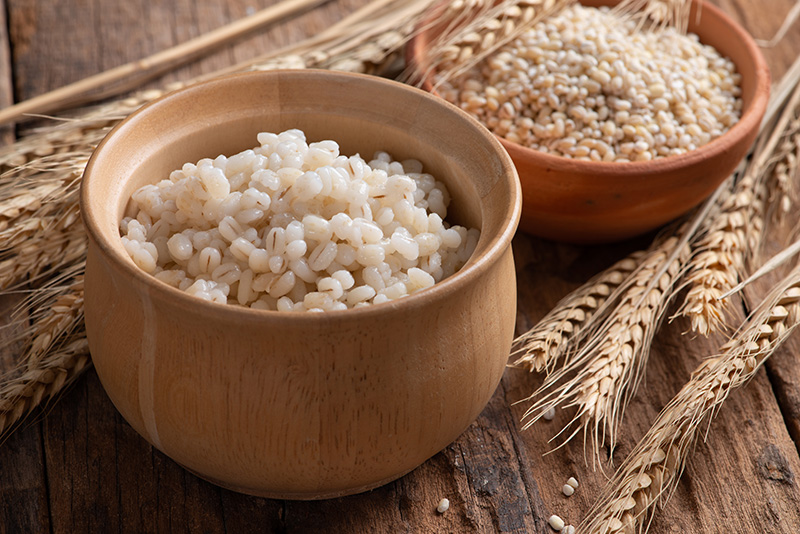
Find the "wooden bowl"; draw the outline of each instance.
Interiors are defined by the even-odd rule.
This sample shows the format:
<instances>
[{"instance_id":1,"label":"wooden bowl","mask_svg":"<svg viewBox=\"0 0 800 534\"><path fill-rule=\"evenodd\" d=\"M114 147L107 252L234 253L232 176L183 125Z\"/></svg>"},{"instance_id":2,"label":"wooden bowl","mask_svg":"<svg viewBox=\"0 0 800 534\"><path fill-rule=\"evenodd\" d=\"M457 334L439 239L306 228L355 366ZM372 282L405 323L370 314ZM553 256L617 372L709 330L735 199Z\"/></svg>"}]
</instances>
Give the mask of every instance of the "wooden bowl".
<instances>
[{"instance_id":1,"label":"wooden bowl","mask_svg":"<svg viewBox=\"0 0 800 534\"><path fill-rule=\"evenodd\" d=\"M693 1L688 29L697 34L703 43L711 45L734 62L742 78L743 111L740 121L722 136L691 152L647 162L600 162L580 161L545 153L500 139L517 167L523 191L523 210L520 228L528 233L555 240L579 243L609 242L634 236L655 228L681 215L704 200L735 168L748 151L756 136L767 105L770 81L769 70L759 49L749 34L719 9L705 1ZM426 49L440 30L434 23L436 10L420 24L420 33L407 45L406 54L408 63L426 66ZM581 0L582 4L589 6L614 5L619 0ZM422 88L431 91L433 87L430 78L422 80Z\"/></svg>"},{"instance_id":2,"label":"wooden bowl","mask_svg":"<svg viewBox=\"0 0 800 534\"><path fill-rule=\"evenodd\" d=\"M477 416L494 392L506 365L515 324L516 288L511 241L519 220L520 190L513 164L497 140L468 115L421 90L373 77L318 71L273 71L225 77L178 91L141 109L119 124L98 147L87 166L81 190L82 215L90 236L85 285L85 320L92 358L104 388L125 419L151 444L199 476L237 491L269 497L310 499L344 495L376 487L410 471L453 441ZM416 158L447 185L453 198L448 220L481 229L477 249L463 270L433 287L400 300L365 308L319 314L269 312L205 302L172 288L138 269L123 249L118 228L133 190L157 181L182 164L255 146L257 132L302 128L310 140L337 139L345 155L386 150L397 159Z\"/></svg>"}]
</instances>

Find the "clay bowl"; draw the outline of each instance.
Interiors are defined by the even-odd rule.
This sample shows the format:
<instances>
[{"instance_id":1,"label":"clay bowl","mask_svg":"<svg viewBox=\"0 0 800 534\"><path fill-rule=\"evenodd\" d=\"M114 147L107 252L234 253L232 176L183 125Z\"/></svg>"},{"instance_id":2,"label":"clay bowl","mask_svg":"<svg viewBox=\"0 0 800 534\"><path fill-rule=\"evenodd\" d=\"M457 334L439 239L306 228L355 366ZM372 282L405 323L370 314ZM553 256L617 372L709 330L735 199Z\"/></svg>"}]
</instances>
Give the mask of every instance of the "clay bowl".
<instances>
[{"instance_id":1,"label":"clay bowl","mask_svg":"<svg viewBox=\"0 0 800 534\"><path fill-rule=\"evenodd\" d=\"M743 111L740 121L722 136L691 152L648 162L617 163L580 161L544 153L501 139L517 168L523 190L523 210L520 228L528 233L555 240L579 243L595 243L615 241L634 236L655 228L679 216L700 203L733 171L752 145L767 105L770 81L768 67L759 49L749 34L716 7L704 1L694 1L688 29L700 37L701 42L711 45L734 62L742 76ZM420 23L420 33L409 44L406 51L408 62L425 66L427 46L441 30L431 22L436 16L434 10L430 17ZM590 6L611 5L619 2L612 0L582 0L582 4ZM422 88L432 91L431 78L422 81Z\"/></svg>"},{"instance_id":2,"label":"clay bowl","mask_svg":"<svg viewBox=\"0 0 800 534\"><path fill-rule=\"evenodd\" d=\"M90 238L85 283L85 319L92 359L105 390L125 419L155 447L201 477L234 490L262 496L305 499L330 497L368 490L405 474L452 442L480 414L502 376L513 336L516 308L516 282L510 242L519 220L520 194L515 167L497 140L466 114L423 91L375 77L317 71L274 71L226 77L181 90L143 108L118 125L97 148L85 171L81 194L82 215ZM337 139L345 155L386 150L398 159L415 157L447 184L453 198L448 221L480 228L482 233L474 255L460 272L433 287L400 300L367 308L317 314L267 312L201 301L156 280L134 266L121 245L118 228L132 192L144 184L155 183L186 162L254 147L258 131L281 131L302 128L310 140Z\"/></svg>"}]
</instances>

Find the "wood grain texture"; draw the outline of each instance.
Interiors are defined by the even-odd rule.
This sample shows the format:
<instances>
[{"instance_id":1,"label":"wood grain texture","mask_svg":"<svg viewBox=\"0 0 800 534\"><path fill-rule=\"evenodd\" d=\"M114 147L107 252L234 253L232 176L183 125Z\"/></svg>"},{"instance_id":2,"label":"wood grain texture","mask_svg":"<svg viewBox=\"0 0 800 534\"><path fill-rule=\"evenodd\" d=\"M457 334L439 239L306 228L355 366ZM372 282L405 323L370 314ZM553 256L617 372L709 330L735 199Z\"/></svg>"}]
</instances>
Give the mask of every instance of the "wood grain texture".
<instances>
[{"instance_id":1,"label":"wood grain texture","mask_svg":"<svg viewBox=\"0 0 800 534\"><path fill-rule=\"evenodd\" d=\"M55 2L20 0L8 0L8 14L14 70L14 85L18 100L26 99L108 69L146 57L156 52L181 43L279 2L281 0L227 0L223 2L180 0L134 0L123 2L100 0L78 0L71 2ZM245 61L314 35L352 11L367 4L368 0L335 0L295 17L283 24L277 24L245 37L234 45L220 50L149 83L144 87L162 87L171 81L186 80Z\"/></svg>"},{"instance_id":2,"label":"wood grain texture","mask_svg":"<svg viewBox=\"0 0 800 534\"><path fill-rule=\"evenodd\" d=\"M0 532L284 532L289 533L432 532L437 533L552 532L544 521L552 512L577 525L606 478L588 464L579 441L544 457L554 444L547 442L567 419L565 412L522 433L519 421L526 404L515 404L537 388L539 377L510 368L485 411L458 440L402 479L362 495L316 502L281 501L252 497L221 489L195 477L149 445L122 419L104 392L93 370L46 410L37 414L0 445ZM798 487L800 426L800 343L796 334L770 361L751 384L732 395L710 427L707 440L697 446L675 496L654 521L651 534L698 532L767 533L800 533L800 491ZM0 93L25 98L183 41L274 1L169 0L117 2L110 0L7 0L13 79L0 68ZM647 244L649 236L602 248L559 245L518 234L514 244L519 284L517 330L527 329L571 289L628 252ZM642 392L631 404L615 459L619 463L702 358L716 351L721 338L708 341L685 334L689 326L678 320L658 334ZM151 84L160 87L165 81L205 73L314 33L367 0L338 0L289 24L282 24ZM722 8L760 38L768 38L778 29L794 0L773 0L767 10L759 0L716 0ZM775 79L779 78L800 50L800 31L796 27L778 47L764 51ZM573 497L565 498L560 489L570 475L582 483ZM443 496L452 504L444 515L434 510ZM6 362L15 354L6 346ZM5 44L0 25L0 52Z\"/></svg>"},{"instance_id":3,"label":"wood grain texture","mask_svg":"<svg viewBox=\"0 0 800 534\"><path fill-rule=\"evenodd\" d=\"M11 42L9 37L7 20L6 19L6 4L5 0L0 0L0 108L3 108L14 103L13 82L11 56ZM0 128L0 146L7 144L13 141L14 137L14 128L6 125Z\"/></svg>"}]
</instances>

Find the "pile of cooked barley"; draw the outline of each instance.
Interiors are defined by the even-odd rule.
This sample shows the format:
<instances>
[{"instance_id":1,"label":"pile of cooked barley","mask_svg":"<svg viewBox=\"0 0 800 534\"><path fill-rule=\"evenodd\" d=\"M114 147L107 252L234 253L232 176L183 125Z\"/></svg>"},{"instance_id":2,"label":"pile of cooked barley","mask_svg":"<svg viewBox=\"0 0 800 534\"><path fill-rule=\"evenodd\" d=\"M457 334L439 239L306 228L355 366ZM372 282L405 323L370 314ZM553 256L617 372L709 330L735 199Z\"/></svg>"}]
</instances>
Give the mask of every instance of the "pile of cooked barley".
<instances>
[{"instance_id":1,"label":"pile of cooked barley","mask_svg":"<svg viewBox=\"0 0 800 534\"><path fill-rule=\"evenodd\" d=\"M423 171L419 160L394 161L381 151L368 163L358 155L340 156L338 143L329 140L307 144L303 131L289 130L279 134L259 133L260 146L229 157L201 160L196 164L188 163L157 184L144 186L131 196L138 214L121 221L122 244L137 266L166 283L206 300L280 311L317 311L338 310L390 301L428 287L457 271L469 259L478 241L479 231L444 223L450 198L445 185Z\"/></svg>"},{"instance_id":2,"label":"pile of cooked barley","mask_svg":"<svg viewBox=\"0 0 800 534\"><path fill-rule=\"evenodd\" d=\"M605 8L589 8L576 5L536 25L456 80L441 80L440 94L474 116L496 134L512 142L561 156L598 161L642 161L684 153L705 144L727 131L739 119L741 107L739 76L731 60L721 57L715 49L700 43L696 35L685 35L670 27L650 30L643 28L634 20L617 15Z\"/></svg>"}]
</instances>

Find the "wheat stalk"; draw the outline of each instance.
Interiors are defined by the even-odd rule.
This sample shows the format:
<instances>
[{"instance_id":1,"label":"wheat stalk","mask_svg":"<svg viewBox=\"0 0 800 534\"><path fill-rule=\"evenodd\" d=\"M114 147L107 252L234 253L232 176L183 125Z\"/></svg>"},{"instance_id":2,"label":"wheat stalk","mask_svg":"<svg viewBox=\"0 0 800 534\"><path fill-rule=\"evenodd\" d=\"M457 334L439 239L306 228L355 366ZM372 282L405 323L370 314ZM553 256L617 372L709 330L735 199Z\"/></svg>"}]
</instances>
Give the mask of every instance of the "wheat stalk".
<instances>
[{"instance_id":1,"label":"wheat stalk","mask_svg":"<svg viewBox=\"0 0 800 534\"><path fill-rule=\"evenodd\" d=\"M705 336L725 327L726 313L730 306L730 299L724 296L747 274L748 264L755 260L763 238L765 221L771 208L777 213L772 218L779 221L789 212L792 202L792 183L797 171L797 152L800 147L800 121L797 117L800 107L800 87L795 87L769 135L762 134L748 165L744 169L742 178L734 185L730 195L722 199L716 213L706 221L703 237L694 246L697 251L690 264L687 279L689 288L683 304L676 314L690 318L692 330Z\"/></svg>"},{"instance_id":2,"label":"wheat stalk","mask_svg":"<svg viewBox=\"0 0 800 534\"><path fill-rule=\"evenodd\" d=\"M577 407L577 414L562 432L566 431L575 422L579 426L566 439L565 444L582 429L591 436L594 449L598 454L607 437L613 450L618 429L625 407L639 384L653 338L692 250L687 243L692 228L685 226L678 234L658 241L643 255L639 264L620 287L613 299L613 308L606 319L584 342L577 355L560 370L547 377L543 385L529 399L537 399L524 414L523 419L528 419L523 428L529 427L553 407Z\"/></svg>"},{"instance_id":3,"label":"wheat stalk","mask_svg":"<svg viewBox=\"0 0 800 534\"><path fill-rule=\"evenodd\" d=\"M796 267L764 300L747 324L723 348L721 354L706 360L696 369L690 380L663 410L651 428L620 467L589 512L579 531L595 534L630 533L648 529L647 518L651 516L657 503L663 505L675 489L685 466L689 451L700 435L699 430L713 418L731 392L747 383L761 366L775 351L800 323L800 267Z\"/></svg>"},{"instance_id":4,"label":"wheat stalk","mask_svg":"<svg viewBox=\"0 0 800 534\"><path fill-rule=\"evenodd\" d=\"M693 331L706 335L724 328L730 300L720 298L726 291L735 286L745 273L747 261L752 253L758 250L761 241L765 204L766 188L761 180L756 180L749 176L745 176L735 184L733 190L724 198L718 211L708 221L709 229L694 246L696 251L689 265L686 278L689 288L682 306L676 314L689 317Z\"/></svg>"},{"instance_id":5,"label":"wheat stalk","mask_svg":"<svg viewBox=\"0 0 800 534\"><path fill-rule=\"evenodd\" d=\"M459 2L441 6L433 18L441 30L430 44L422 64L411 65L408 79L413 83L421 83L435 73L436 77L436 86L458 77L467 72L500 48L520 35L534 24L572 4L576 0L504 0L497 2L474 0Z\"/></svg>"},{"instance_id":6,"label":"wheat stalk","mask_svg":"<svg viewBox=\"0 0 800 534\"><path fill-rule=\"evenodd\" d=\"M39 361L37 366L26 371L21 375L6 381L0 387L0 435L7 433L11 427L38 406L59 394L91 366L88 350L88 345L85 336L76 334L73 339L65 343L58 349L49 353Z\"/></svg>"},{"instance_id":7,"label":"wheat stalk","mask_svg":"<svg viewBox=\"0 0 800 534\"><path fill-rule=\"evenodd\" d=\"M62 107L82 100L90 93L101 87L118 83L133 75L139 83L146 77L169 70L199 57L205 53L277 21L322 4L326 0L285 0L275 5L265 8L254 14L211 31L189 41L159 52L151 56L124 64L104 72L88 77L66 86L0 110L0 124L20 119L27 114L50 113Z\"/></svg>"},{"instance_id":8,"label":"wheat stalk","mask_svg":"<svg viewBox=\"0 0 800 534\"><path fill-rule=\"evenodd\" d=\"M40 289L29 296L17 310L15 321L2 328L18 332L7 338L11 344L18 343L23 346L23 355L18 368L5 372L0 383L0 435L28 412L63 389L87 368L89 358L83 323L83 282L84 262L80 261L70 266Z\"/></svg>"},{"instance_id":9,"label":"wheat stalk","mask_svg":"<svg viewBox=\"0 0 800 534\"><path fill-rule=\"evenodd\" d=\"M511 356L519 356L513 365L524 367L531 371L550 373L578 342L580 335L600 316L604 304L612 293L624 283L628 277L640 264L645 252L636 251L597 275L565 297L529 331L517 337L514 341Z\"/></svg>"}]
</instances>

